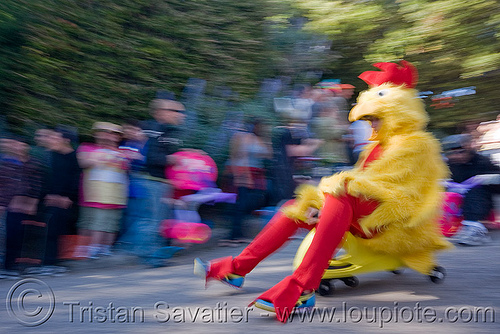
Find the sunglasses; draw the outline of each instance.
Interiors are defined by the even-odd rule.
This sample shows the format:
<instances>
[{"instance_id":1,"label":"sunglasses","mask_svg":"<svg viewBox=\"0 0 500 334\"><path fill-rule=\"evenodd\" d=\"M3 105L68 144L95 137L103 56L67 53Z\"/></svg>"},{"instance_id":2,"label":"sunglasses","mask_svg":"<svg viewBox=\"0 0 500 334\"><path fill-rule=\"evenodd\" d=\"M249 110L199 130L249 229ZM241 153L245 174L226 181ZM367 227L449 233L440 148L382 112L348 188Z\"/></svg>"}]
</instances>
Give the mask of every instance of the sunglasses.
<instances>
[{"instance_id":1,"label":"sunglasses","mask_svg":"<svg viewBox=\"0 0 500 334\"><path fill-rule=\"evenodd\" d=\"M449 155L460 154L466 153L468 151L465 149L461 148L459 149L454 149L446 152L445 155Z\"/></svg>"},{"instance_id":2,"label":"sunglasses","mask_svg":"<svg viewBox=\"0 0 500 334\"><path fill-rule=\"evenodd\" d=\"M167 111L171 111L180 113L184 112L182 110L168 109L164 108L161 108L157 110Z\"/></svg>"}]
</instances>

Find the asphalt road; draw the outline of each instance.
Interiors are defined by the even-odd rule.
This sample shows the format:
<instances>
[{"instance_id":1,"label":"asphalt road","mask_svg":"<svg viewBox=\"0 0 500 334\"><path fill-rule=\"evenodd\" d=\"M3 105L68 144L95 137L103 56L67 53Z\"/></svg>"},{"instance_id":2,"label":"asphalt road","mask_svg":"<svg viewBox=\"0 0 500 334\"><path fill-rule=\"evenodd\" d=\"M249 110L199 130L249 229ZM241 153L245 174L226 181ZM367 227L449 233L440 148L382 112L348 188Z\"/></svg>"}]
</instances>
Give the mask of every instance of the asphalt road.
<instances>
[{"instance_id":1,"label":"asphalt road","mask_svg":"<svg viewBox=\"0 0 500 334\"><path fill-rule=\"evenodd\" d=\"M304 319L297 315L287 324L280 324L271 313L247 306L254 298L290 273L292 260L300 240L293 240L285 247L267 259L248 275L243 290L236 290L214 281L205 289L204 282L192 274L193 258L197 256L207 259L238 254L242 248L219 248L215 247L193 250L172 258L168 267L152 269L136 264L133 258L123 256L77 266L63 277L38 277L15 280L0 279L0 333L232 333L325 333L329 332L362 333L392 332L397 333L420 333L426 331L434 333L500 333L500 231L494 231L490 245L476 247L458 247L453 250L439 255L440 264L447 269L447 276L443 284L433 284L427 277L407 269L400 275L382 272L359 276L360 285L352 289L337 280L335 294L330 297L317 296L315 313L304 314Z\"/></svg>"}]
</instances>

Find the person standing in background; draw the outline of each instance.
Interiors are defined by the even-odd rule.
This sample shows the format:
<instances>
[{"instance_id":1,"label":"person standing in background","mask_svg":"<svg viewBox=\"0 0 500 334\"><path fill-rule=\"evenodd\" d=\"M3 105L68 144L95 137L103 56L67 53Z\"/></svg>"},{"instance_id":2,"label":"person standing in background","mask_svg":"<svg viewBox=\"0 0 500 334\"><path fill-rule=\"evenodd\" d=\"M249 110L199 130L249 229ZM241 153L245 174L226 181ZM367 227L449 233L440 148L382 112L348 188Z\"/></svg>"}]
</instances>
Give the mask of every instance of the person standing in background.
<instances>
[{"instance_id":1,"label":"person standing in background","mask_svg":"<svg viewBox=\"0 0 500 334\"><path fill-rule=\"evenodd\" d=\"M121 140L122 128L116 124L105 122L95 122L92 128L94 132L95 144L84 143L78 148L77 153L78 162L83 171L82 185L80 203L80 215L78 225L81 235L90 237L90 246L81 246L79 255L83 257L96 258L101 255L111 255L111 247L119 230L122 213L127 204L128 182L127 172L128 164L127 156L117 149Z\"/></svg>"},{"instance_id":2,"label":"person standing in background","mask_svg":"<svg viewBox=\"0 0 500 334\"><path fill-rule=\"evenodd\" d=\"M177 153L182 146L181 135L179 126L185 121L185 108L183 104L172 99L154 99L150 104L150 112L153 119L143 123L143 132L148 137L145 147L145 155L144 174L139 183L145 192L145 200L141 209L141 217L139 218L136 249L136 253L140 256L145 264L157 267L163 265L163 260L153 254L162 247L164 241L159 234L159 227L162 220L170 217L170 208L164 201L173 197L173 189L166 178L165 171L166 167L176 163L176 159L172 154Z\"/></svg>"},{"instance_id":3,"label":"person standing in background","mask_svg":"<svg viewBox=\"0 0 500 334\"><path fill-rule=\"evenodd\" d=\"M348 84L339 84L340 91L335 91L335 96L332 100L337 106L338 109L341 116L339 120L347 126L349 123L348 118L349 112L351 108L351 104L350 101L354 93L355 86Z\"/></svg>"},{"instance_id":4,"label":"person standing in background","mask_svg":"<svg viewBox=\"0 0 500 334\"><path fill-rule=\"evenodd\" d=\"M265 206L267 185L266 171L264 167L264 160L271 157L271 149L264 137L264 123L259 119L255 119L250 122L250 127L249 131L236 133L233 137L231 141L230 159L234 185L237 189L238 194L232 221L232 230L229 240L221 240L219 245L224 246L229 246L245 241L242 229L242 222L246 214L261 207Z\"/></svg>"},{"instance_id":5,"label":"person standing in background","mask_svg":"<svg viewBox=\"0 0 500 334\"><path fill-rule=\"evenodd\" d=\"M276 110L281 113L286 122L286 126L278 126L273 129L272 134L272 150L273 154L272 163L272 179L271 202L275 205L279 204L281 201L293 198L295 189L297 185L294 179L294 174L295 170L294 166L297 158L310 156L321 146L323 140L311 138L307 128L311 115L311 104L290 102L293 100L279 98L274 101ZM283 108L280 104L286 105Z\"/></svg>"},{"instance_id":6,"label":"person standing in background","mask_svg":"<svg viewBox=\"0 0 500 334\"><path fill-rule=\"evenodd\" d=\"M462 208L462 212L464 219L462 223L463 227L456 236L460 244L471 245L480 245L490 240L487 230L481 222L488 219L493 208L493 194L500 194L500 186L498 182L489 184L481 184L469 190L464 196ZM473 177L485 174L492 174L492 178L500 179L500 168L492 163L490 159L477 153L474 149L472 143L472 137L467 134L459 134L443 138L442 143L443 148L450 169L453 182L461 183Z\"/></svg>"},{"instance_id":7,"label":"person standing in background","mask_svg":"<svg viewBox=\"0 0 500 334\"><path fill-rule=\"evenodd\" d=\"M58 263L59 246L60 236L65 235L73 234L72 219L75 215L76 205L78 201L78 194L81 171L78 162L75 150L72 145L77 142L76 133L69 128L62 126L57 126L51 133L48 139L48 147L51 152L48 182L47 193L43 199L43 215L44 220L47 224L47 239L46 243L44 265L53 266Z\"/></svg>"},{"instance_id":8,"label":"person standing in background","mask_svg":"<svg viewBox=\"0 0 500 334\"><path fill-rule=\"evenodd\" d=\"M345 116L340 113L338 106L333 101L334 98L330 96L331 92L327 90L316 90L322 93L321 103L317 103L318 106L317 115L312 119L311 126L313 132L316 136L324 141L317 151L317 155L327 161L330 166L335 165L345 165L348 161L346 150L346 143L344 139L348 131L347 124L340 119Z\"/></svg>"},{"instance_id":9,"label":"person standing in background","mask_svg":"<svg viewBox=\"0 0 500 334\"><path fill-rule=\"evenodd\" d=\"M40 162L29 155L30 148L27 138L22 136L11 136L7 141L3 140L3 144L4 151L3 160L0 166L0 216L3 211L5 217L6 235L6 252L4 265L7 270L19 270L16 261L21 255L23 244L23 235L24 229L22 223L23 220L32 220L36 215L42 183L42 167Z\"/></svg>"},{"instance_id":10,"label":"person standing in background","mask_svg":"<svg viewBox=\"0 0 500 334\"><path fill-rule=\"evenodd\" d=\"M137 224L141 217L141 210L146 207L147 193L141 182L145 161L145 145L147 138L143 132L140 124L137 120L129 119L122 124L123 130L123 139L119 148L128 158L130 162L129 179L129 191L128 202L122 222L119 239L121 246L128 250L132 250L136 242Z\"/></svg>"}]
</instances>

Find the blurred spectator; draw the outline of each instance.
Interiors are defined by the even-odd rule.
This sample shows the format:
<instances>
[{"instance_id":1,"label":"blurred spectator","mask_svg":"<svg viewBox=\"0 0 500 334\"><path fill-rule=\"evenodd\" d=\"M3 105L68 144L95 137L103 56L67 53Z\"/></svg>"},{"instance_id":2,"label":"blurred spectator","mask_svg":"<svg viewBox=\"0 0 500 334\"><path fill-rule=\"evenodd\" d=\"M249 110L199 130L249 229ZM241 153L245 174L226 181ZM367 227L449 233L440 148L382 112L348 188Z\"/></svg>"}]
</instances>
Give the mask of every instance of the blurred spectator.
<instances>
[{"instance_id":1,"label":"blurred spectator","mask_svg":"<svg viewBox=\"0 0 500 334\"><path fill-rule=\"evenodd\" d=\"M224 191L230 193L237 193L237 188L234 182L234 177L232 168L231 153L233 150L233 145L236 141L235 139L243 135L248 131L244 123L235 122L234 127L230 138L229 149L229 157L226 161L223 172L218 176L218 183L220 184L220 188Z\"/></svg>"},{"instance_id":2,"label":"blurred spectator","mask_svg":"<svg viewBox=\"0 0 500 334\"><path fill-rule=\"evenodd\" d=\"M134 119L128 119L122 124L123 132L122 142L120 144L121 149L126 153L131 163L131 171L141 171L143 168L145 163L144 148L146 142L148 138L144 133L141 126L140 122Z\"/></svg>"},{"instance_id":3,"label":"blurred spectator","mask_svg":"<svg viewBox=\"0 0 500 334\"><path fill-rule=\"evenodd\" d=\"M32 153L31 151L32 156L42 162L47 167L50 163L50 154L49 150L50 140L52 134L52 130L47 128L43 128L36 130L35 134L34 139L36 146L32 148Z\"/></svg>"},{"instance_id":4,"label":"blurred spectator","mask_svg":"<svg viewBox=\"0 0 500 334\"><path fill-rule=\"evenodd\" d=\"M364 120L357 120L349 126L348 144L349 158L350 164L353 165L358 161L360 154L364 149L365 146L369 143L369 139L372 134L372 129L370 123Z\"/></svg>"},{"instance_id":5,"label":"blurred spectator","mask_svg":"<svg viewBox=\"0 0 500 334\"><path fill-rule=\"evenodd\" d=\"M481 146L480 142L482 134L481 133L478 128L478 122L471 120L462 123L457 126L458 130L457 133L469 135L470 137L470 146L473 150L477 151L479 150Z\"/></svg>"},{"instance_id":6,"label":"blurred spectator","mask_svg":"<svg viewBox=\"0 0 500 334\"><path fill-rule=\"evenodd\" d=\"M341 116L340 121L347 125L349 124L348 117L351 108L350 101L354 93L355 86L348 84L340 84L340 91L336 91L336 95L333 99L334 103L336 104L338 109Z\"/></svg>"},{"instance_id":7,"label":"blurred spectator","mask_svg":"<svg viewBox=\"0 0 500 334\"><path fill-rule=\"evenodd\" d=\"M313 103L311 107L311 120L313 120L320 116L320 115L322 111L325 107L328 107L328 99L334 97L334 94L329 90L317 88L313 89L309 95Z\"/></svg>"},{"instance_id":8,"label":"blurred spectator","mask_svg":"<svg viewBox=\"0 0 500 334\"><path fill-rule=\"evenodd\" d=\"M11 138L3 140L3 145L4 153L2 162L0 166L0 212L6 212L5 222L6 230L6 243L5 268L9 270L16 269L16 259L20 257L23 245L24 228L21 221L32 219L36 215L42 180L41 167L40 162L29 155L30 146L26 137L20 136L11 136Z\"/></svg>"},{"instance_id":9,"label":"blurred spectator","mask_svg":"<svg viewBox=\"0 0 500 334\"><path fill-rule=\"evenodd\" d=\"M349 163L353 165L356 163L363 148L368 143L368 139L371 135L371 126L365 121L358 121L351 124L348 119L348 117L351 107L351 99L354 94L355 86L348 84L340 84L340 91L335 95L337 95L334 99L339 109L340 117L340 122L345 122L348 129L348 133L345 137L347 153L349 159Z\"/></svg>"},{"instance_id":10,"label":"blurred spectator","mask_svg":"<svg viewBox=\"0 0 500 334\"><path fill-rule=\"evenodd\" d=\"M47 223L47 235L44 265L56 265L58 260L60 236L65 235L73 234L72 220L76 213L76 204L78 200L78 192L81 172L73 144L76 140L76 133L69 128L61 126L57 126L50 134L48 138L48 147L51 152L50 160L51 164L49 170L46 194L43 199L42 220Z\"/></svg>"},{"instance_id":11,"label":"blurred spectator","mask_svg":"<svg viewBox=\"0 0 500 334\"><path fill-rule=\"evenodd\" d=\"M265 206L267 185L266 172L264 164L264 160L271 157L271 151L270 146L266 141L264 133L264 125L260 119L254 119L250 124L250 131L236 133L231 140L230 161L232 172L234 185L237 189L238 196L236 201L234 214L232 222L232 231L230 236L230 240L221 240L221 245L231 244L243 240L242 222L245 216L253 210Z\"/></svg>"},{"instance_id":12,"label":"blurred spectator","mask_svg":"<svg viewBox=\"0 0 500 334\"><path fill-rule=\"evenodd\" d=\"M324 141L311 138L307 129L307 124L311 115L311 105L304 102L300 103L295 103L292 99L284 98L274 99L274 102L276 111L280 112L286 122L286 126L278 126L273 129L272 138L272 149L273 153L272 166L272 203L277 204L284 199L292 199L296 185L294 178L295 168L294 166L297 158L311 156L320 146Z\"/></svg>"},{"instance_id":13,"label":"blurred spectator","mask_svg":"<svg viewBox=\"0 0 500 334\"><path fill-rule=\"evenodd\" d=\"M121 126L106 122L96 122L93 126L95 144L83 143L78 149L77 154L78 162L83 171L78 227L81 235L90 236L90 246L81 246L78 256L95 258L101 255L111 255L111 247L118 231L123 208L126 208L128 187L127 171L128 167L127 156L117 149L121 138L122 130Z\"/></svg>"},{"instance_id":14,"label":"blurred spectator","mask_svg":"<svg viewBox=\"0 0 500 334\"><path fill-rule=\"evenodd\" d=\"M147 138L143 132L140 123L136 120L130 119L123 122L123 139L119 148L128 158L130 162L129 181L129 194L127 206L122 222L120 241L128 248L134 245L137 228L135 225L141 218L141 210L146 206L146 202L147 193L141 182L142 178L141 173L143 171L145 162L145 145Z\"/></svg>"},{"instance_id":15,"label":"blurred spectator","mask_svg":"<svg viewBox=\"0 0 500 334\"><path fill-rule=\"evenodd\" d=\"M50 147L50 143L53 130L48 128L43 128L36 130L34 137L35 146L31 147L30 155L40 163L41 169L41 174L42 180L38 211L40 212L43 208L43 199L47 193L48 188L50 180L51 157Z\"/></svg>"},{"instance_id":16,"label":"blurred spectator","mask_svg":"<svg viewBox=\"0 0 500 334\"><path fill-rule=\"evenodd\" d=\"M443 148L447 157L452 179L454 182L461 183L470 178L477 175L488 174L496 174L500 173L500 168L492 163L488 158L481 155L471 148L471 136L462 134L447 137L443 139ZM494 185L481 185L471 189L465 196L462 208L463 215L465 220L464 225L469 221L476 223L482 221L487 220L491 214L493 207L493 202L492 197L493 193L499 193L500 187L498 184ZM473 244L478 240L464 240L464 243Z\"/></svg>"},{"instance_id":17,"label":"blurred spectator","mask_svg":"<svg viewBox=\"0 0 500 334\"><path fill-rule=\"evenodd\" d=\"M347 152L345 139L348 129L346 123L341 121L342 114L341 116L337 105L333 102L331 97L324 96L324 99L320 99L321 102L316 104L318 109L318 114L312 121L312 130L316 137L323 140L324 142L319 148L317 152L318 156L326 160L331 164L343 165L348 162Z\"/></svg>"},{"instance_id":18,"label":"blurred spectator","mask_svg":"<svg viewBox=\"0 0 500 334\"><path fill-rule=\"evenodd\" d=\"M6 207L0 204L0 270L4 268L5 246L5 238L6 228L5 223ZM5 155L8 150L8 148L10 141L9 139L4 137L0 137L0 172L4 172L3 171L2 167ZM0 184L0 195L2 191L2 184ZM0 175L0 179L3 177Z\"/></svg>"},{"instance_id":19,"label":"blurred spectator","mask_svg":"<svg viewBox=\"0 0 500 334\"><path fill-rule=\"evenodd\" d=\"M166 179L165 170L168 165L175 164L176 160L172 155L178 151L182 145L181 136L179 125L183 123L185 116L185 108L183 104L171 99L155 99L150 104L150 110L153 120L148 121L143 124L143 130L148 139L145 146L145 174L140 181L141 185L145 191L145 200L141 209L141 217L138 227L138 236L137 252L143 259L145 263L154 266L159 266L163 263L162 259L158 259L154 254L164 243L159 234L160 221L170 217L170 209L164 199L171 199L173 195L173 189Z\"/></svg>"},{"instance_id":20,"label":"blurred spectator","mask_svg":"<svg viewBox=\"0 0 500 334\"><path fill-rule=\"evenodd\" d=\"M496 121L484 122L479 125L478 130L482 135L478 141L480 153L483 155L489 156L492 161L498 166L500 166L500 114Z\"/></svg>"}]
</instances>

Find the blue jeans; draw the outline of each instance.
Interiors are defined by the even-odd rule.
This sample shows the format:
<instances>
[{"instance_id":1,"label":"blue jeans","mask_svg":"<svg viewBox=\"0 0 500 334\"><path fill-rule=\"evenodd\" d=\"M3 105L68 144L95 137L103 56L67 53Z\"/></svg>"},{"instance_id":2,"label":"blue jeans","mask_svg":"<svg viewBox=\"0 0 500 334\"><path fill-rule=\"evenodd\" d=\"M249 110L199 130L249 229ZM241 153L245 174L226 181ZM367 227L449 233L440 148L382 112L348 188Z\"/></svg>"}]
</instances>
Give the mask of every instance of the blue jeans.
<instances>
[{"instance_id":1,"label":"blue jeans","mask_svg":"<svg viewBox=\"0 0 500 334\"><path fill-rule=\"evenodd\" d=\"M137 173L131 173L129 177L129 197L127 202L127 206L124 212L121 223L121 229L119 238L119 242L123 243L122 247L131 252L131 247L136 243L137 223L145 216L142 210L147 206L147 193L143 184L144 177Z\"/></svg>"},{"instance_id":2,"label":"blue jeans","mask_svg":"<svg viewBox=\"0 0 500 334\"><path fill-rule=\"evenodd\" d=\"M144 259L145 263L156 265L159 259L153 254L168 243L159 233L160 222L171 217L171 207L161 199L172 197L173 191L172 186L166 183L145 178L137 180L143 188L144 192L144 197L138 198L132 201L131 213L133 207L133 216L135 221L130 228L129 235L133 236L131 241L133 244L133 252L137 255Z\"/></svg>"}]
</instances>

